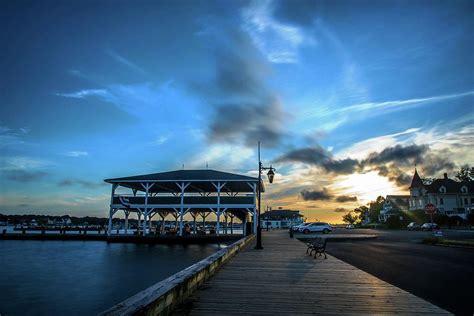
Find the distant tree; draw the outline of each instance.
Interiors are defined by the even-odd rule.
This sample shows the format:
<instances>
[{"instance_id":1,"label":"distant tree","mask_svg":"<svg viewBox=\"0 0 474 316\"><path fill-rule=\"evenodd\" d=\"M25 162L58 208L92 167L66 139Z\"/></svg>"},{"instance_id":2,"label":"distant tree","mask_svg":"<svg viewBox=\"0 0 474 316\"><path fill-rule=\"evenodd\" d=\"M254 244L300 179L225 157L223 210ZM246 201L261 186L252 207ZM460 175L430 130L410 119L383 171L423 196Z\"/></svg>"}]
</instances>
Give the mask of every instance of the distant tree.
<instances>
[{"instance_id":1,"label":"distant tree","mask_svg":"<svg viewBox=\"0 0 474 316\"><path fill-rule=\"evenodd\" d=\"M368 214L369 212L369 208L366 206L359 206L359 207L354 209L354 213L356 214L357 218L357 223L362 223L365 218Z\"/></svg>"},{"instance_id":2,"label":"distant tree","mask_svg":"<svg viewBox=\"0 0 474 316\"><path fill-rule=\"evenodd\" d=\"M382 196L378 196L376 200L369 203L368 215L371 222L377 222L379 218L380 212L382 209L385 202L385 198Z\"/></svg>"},{"instance_id":3,"label":"distant tree","mask_svg":"<svg viewBox=\"0 0 474 316\"><path fill-rule=\"evenodd\" d=\"M469 182L474 181L474 167L470 167L466 166L465 167L461 167L460 171L457 172L455 176L456 179L461 182L463 181L467 181Z\"/></svg>"},{"instance_id":4,"label":"distant tree","mask_svg":"<svg viewBox=\"0 0 474 316\"><path fill-rule=\"evenodd\" d=\"M358 220L358 216L351 211L351 212L348 213L344 215L343 216L342 218L343 222L350 224L355 224Z\"/></svg>"}]
</instances>

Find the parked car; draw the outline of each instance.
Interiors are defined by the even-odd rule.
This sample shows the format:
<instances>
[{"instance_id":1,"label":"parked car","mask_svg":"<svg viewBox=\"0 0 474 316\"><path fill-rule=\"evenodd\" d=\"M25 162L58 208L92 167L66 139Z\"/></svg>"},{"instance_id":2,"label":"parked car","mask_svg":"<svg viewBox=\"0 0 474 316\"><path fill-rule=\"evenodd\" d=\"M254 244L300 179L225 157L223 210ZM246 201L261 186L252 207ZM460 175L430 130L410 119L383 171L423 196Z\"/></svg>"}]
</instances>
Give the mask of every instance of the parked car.
<instances>
[{"instance_id":1,"label":"parked car","mask_svg":"<svg viewBox=\"0 0 474 316\"><path fill-rule=\"evenodd\" d=\"M355 228L353 224L348 224L346 227L346 229L354 229Z\"/></svg>"},{"instance_id":2,"label":"parked car","mask_svg":"<svg viewBox=\"0 0 474 316\"><path fill-rule=\"evenodd\" d=\"M439 229L439 226L435 223L424 223L421 227L422 230L427 231L438 229Z\"/></svg>"},{"instance_id":3,"label":"parked car","mask_svg":"<svg viewBox=\"0 0 474 316\"><path fill-rule=\"evenodd\" d=\"M313 222L315 223L310 223L304 226L299 228L299 232L304 232L302 233L307 234L311 232L321 232L325 234L332 232L332 226L327 223L321 222Z\"/></svg>"},{"instance_id":4,"label":"parked car","mask_svg":"<svg viewBox=\"0 0 474 316\"><path fill-rule=\"evenodd\" d=\"M421 228L421 227L418 223L414 222L410 222L407 226L407 229L410 230L420 230Z\"/></svg>"},{"instance_id":5,"label":"parked car","mask_svg":"<svg viewBox=\"0 0 474 316\"><path fill-rule=\"evenodd\" d=\"M302 223L298 225L296 225L291 227L291 230L294 232L298 232L300 227L302 227L308 224L309 223Z\"/></svg>"}]
</instances>

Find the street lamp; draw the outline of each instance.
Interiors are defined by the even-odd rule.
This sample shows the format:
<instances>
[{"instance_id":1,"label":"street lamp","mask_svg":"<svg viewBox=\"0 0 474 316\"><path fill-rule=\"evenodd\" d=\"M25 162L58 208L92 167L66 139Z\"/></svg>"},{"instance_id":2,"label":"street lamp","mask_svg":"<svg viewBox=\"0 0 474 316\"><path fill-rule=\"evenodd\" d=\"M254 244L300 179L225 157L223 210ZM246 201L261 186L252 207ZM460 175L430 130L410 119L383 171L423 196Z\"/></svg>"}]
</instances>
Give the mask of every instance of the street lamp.
<instances>
[{"instance_id":1,"label":"street lamp","mask_svg":"<svg viewBox=\"0 0 474 316\"><path fill-rule=\"evenodd\" d=\"M259 179L258 188L258 208L257 229L257 240L255 248L259 250L263 249L262 245L261 230L260 209L261 211L261 192L262 172L264 170L269 170L267 174L270 185L273 182L275 174L274 172L276 169L271 166L269 167L264 167L260 159L260 141L258 141L258 152L259 170L259 174L258 181Z\"/></svg>"}]
</instances>

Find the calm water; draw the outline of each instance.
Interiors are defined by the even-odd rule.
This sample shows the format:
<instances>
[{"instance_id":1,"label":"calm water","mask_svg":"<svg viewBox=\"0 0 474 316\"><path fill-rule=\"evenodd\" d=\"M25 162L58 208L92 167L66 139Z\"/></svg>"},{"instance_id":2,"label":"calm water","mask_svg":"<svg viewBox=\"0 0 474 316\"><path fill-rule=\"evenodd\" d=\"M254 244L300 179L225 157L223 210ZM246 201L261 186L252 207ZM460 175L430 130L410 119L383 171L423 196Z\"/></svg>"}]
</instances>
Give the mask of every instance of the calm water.
<instances>
[{"instance_id":1,"label":"calm water","mask_svg":"<svg viewBox=\"0 0 474 316\"><path fill-rule=\"evenodd\" d=\"M192 245L184 246L119 244L117 243L109 244L99 241L27 241L5 240L0 242L0 315L94 315L169 276L214 253L226 245Z\"/></svg>"}]
</instances>

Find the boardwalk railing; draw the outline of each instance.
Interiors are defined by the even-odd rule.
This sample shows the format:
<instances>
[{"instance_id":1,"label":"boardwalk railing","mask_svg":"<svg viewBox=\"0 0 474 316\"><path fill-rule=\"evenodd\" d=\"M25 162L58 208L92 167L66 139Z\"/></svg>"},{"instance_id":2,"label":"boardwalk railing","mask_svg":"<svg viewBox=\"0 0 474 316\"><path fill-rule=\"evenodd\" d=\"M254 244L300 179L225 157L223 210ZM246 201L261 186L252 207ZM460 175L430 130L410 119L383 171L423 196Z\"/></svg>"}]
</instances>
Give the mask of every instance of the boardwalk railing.
<instances>
[{"instance_id":1,"label":"boardwalk railing","mask_svg":"<svg viewBox=\"0 0 474 316\"><path fill-rule=\"evenodd\" d=\"M255 235L251 235L243 238L227 247L218 251L212 255L156 284L144 290L103 312L99 315L107 316L116 315L166 315L170 314L172 310L187 298L202 284L211 276L217 272L220 267L253 239Z\"/></svg>"}]
</instances>

